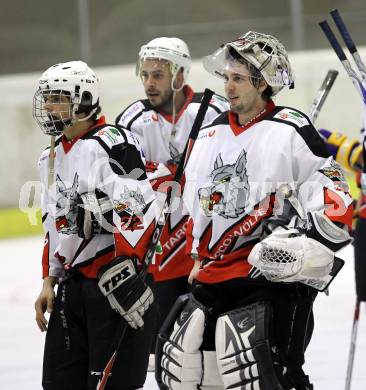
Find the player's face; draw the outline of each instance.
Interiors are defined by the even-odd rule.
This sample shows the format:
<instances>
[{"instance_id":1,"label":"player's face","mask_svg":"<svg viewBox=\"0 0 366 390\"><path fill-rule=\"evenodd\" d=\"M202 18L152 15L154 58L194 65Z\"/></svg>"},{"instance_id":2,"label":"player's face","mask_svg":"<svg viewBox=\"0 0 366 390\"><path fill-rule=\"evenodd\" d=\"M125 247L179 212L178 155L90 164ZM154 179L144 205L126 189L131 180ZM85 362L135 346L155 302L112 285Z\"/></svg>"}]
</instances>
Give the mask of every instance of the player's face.
<instances>
[{"instance_id":1,"label":"player's face","mask_svg":"<svg viewBox=\"0 0 366 390\"><path fill-rule=\"evenodd\" d=\"M63 120L70 119L72 115L71 110L71 106L69 97L65 95L61 94L50 94L44 94L44 108L48 114L50 116L56 119L61 119Z\"/></svg>"},{"instance_id":2,"label":"player's face","mask_svg":"<svg viewBox=\"0 0 366 390\"><path fill-rule=\"evenodd\" d=\"M240 65L240 69L237 65L234 69L226 69L224 73L225 75L225 89L226 95L230 104L230 110L239 115L239 120L242 115L242 117L251 119L252 114L254 116L263 109L263 101L261 94L265 87L261 86L258 89L253 86L249 72L245 66L246 65Z\"/></svg>"},{"instance_id":3,"label":"player's face","mask_svg":"<svg viewBox=\"0 0 366 390\"><path fill-rule=\"evenodd\" d=\"M160 108L171 105L173 92L171 88L171 84L172 78L169 64L166 60L148 59L141 64L140 74L146 95L153 107Z\"/></svg>"}]
</instances>

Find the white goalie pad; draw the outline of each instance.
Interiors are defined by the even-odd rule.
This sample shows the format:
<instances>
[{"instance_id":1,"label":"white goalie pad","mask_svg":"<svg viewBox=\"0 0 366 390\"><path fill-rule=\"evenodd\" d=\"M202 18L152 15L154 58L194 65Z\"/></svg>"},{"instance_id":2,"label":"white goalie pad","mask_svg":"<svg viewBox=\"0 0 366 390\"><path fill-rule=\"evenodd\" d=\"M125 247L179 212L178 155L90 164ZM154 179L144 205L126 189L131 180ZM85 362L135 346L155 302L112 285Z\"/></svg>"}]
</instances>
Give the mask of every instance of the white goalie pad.
<instances>
[{"instance_id":1,"label":"white goalie pad","mask_svg":"<svg viewBox=\"0 0 366 390\"><path fill-rule=\"evenodd\" d=\"M279 227L269 236L261 242L255 245L248 258L248 262L255 267L269 280L275 282L291 282L300 281L308 279L321 279L327 276L330 272L332 268L334 259L334 253L324 245L313 239L309 238L304 235L291 237L291 230L287 230L283 228Z\"/></svg>"},{"instance_id":2,"label":"white goalie pad","mask_svg":"<svg viewBox=\"0 0 366 390\"><path fill-rule=\"evenodd\" d=\"M174 324L173 330L163 347L163 354L161 362L162 372L162 381L169 389L176 390L185 390L196 389L201 382L203 374L202 359L202 355L199 349L202 344L205 320L205 314L203 310L196 305L191 305L192 301L189 301Z\"/></svg>"},{"instance_id":3,"label":"white goalie pad","mask_svg":"<svg viewBox=\"0 0 366 390\"><path fill-rule=\"evenodd\" d=\"M206 320L205 308L192 297L191 297L180 312L178 317L175 322L171 333L163 345L161 361L159 365L161 368L161 382L170 389L175 390L197 390L197 388L204 390L223 390L223 384L218 369L215 351L201 351L200 348L202 344L204 331Z\"/></svg>"},{"instance_id":4,"label":"white goalie pad","mask_svg":"<svg viewBox=\"0 0 366 390\"><path fill-rule=\"evenodd\" d=\"M281 389L274 366L278 366L272 355L272 351L268 335L269 323L271 315L271 311L268 303L258 302L251 305L231 311L220 316L217 321L215 340L218 367L225 389L238 390L246 389L255 390ZM281 367L278 372L283 372Z\"/></svg>"}]
</instances>

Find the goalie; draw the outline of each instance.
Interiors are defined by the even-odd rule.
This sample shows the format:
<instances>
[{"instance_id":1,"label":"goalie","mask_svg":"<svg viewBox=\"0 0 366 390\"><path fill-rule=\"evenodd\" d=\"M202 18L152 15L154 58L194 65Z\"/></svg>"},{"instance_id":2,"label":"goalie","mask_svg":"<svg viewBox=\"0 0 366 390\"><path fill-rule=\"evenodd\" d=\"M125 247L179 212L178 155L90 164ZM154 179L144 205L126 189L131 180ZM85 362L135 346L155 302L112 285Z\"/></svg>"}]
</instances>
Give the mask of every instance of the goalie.
<instances>
[{"instance_id":1,"label":"goalie","mask_svg":"<svg viewBox=\"0 0 366 390\"><path fill-rule=\"evenodd\" d=\"M271 98L285 87L293 88L293 76L285 48L277 39L271 36L251 31L226 44L204 60L205 69L224 80L226 94L230 104L230 110L220 115L209 125L201 129L186 169L185 202L191 213L187 240L190 253L197 260L189 278L193 283L193 296L179 303L160 331L156 355L158 360L156 376L161 388L182 389L208 388L213 389L313 389L309 379L302 370L305 349L309 341L309 335L306 328L316 290L302 282L321 289L330 281L334 266L334 253L350 242L348 231L352 217L352 200L340 168L327 151L320 137L305 114L294 108L276 106Z\"/></svg>"}]
</instances>

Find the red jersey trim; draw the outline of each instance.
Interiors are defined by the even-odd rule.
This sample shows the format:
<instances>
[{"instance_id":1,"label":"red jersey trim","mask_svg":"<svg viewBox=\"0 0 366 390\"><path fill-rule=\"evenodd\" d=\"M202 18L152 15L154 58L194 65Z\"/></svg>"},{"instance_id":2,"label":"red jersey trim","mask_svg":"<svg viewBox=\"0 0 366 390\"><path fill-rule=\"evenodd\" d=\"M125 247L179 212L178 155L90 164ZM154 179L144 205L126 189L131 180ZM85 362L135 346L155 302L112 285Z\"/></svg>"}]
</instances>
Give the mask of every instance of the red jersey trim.
<instances>
[{"instance_id":1,"label":"red jersey trim","mask_svg":"<svg viewBox=\"0 0 366 390\"><path fill-rule=\"evenodd\" d=\"M232 253L226 256L225 255L225 260L216 260L208 263L201 268L198 273L196 278L199 282L206 283L217 283L232 279L237 278L247 277L252 267L246 260L254 245L252 245L247 247L239 253Z\"/></svg>"},{"instance_id":2,"label":"red jersey trim","mask_svg":"<svg viewBox=\"0 0 366 390\"><path fill-rule=\"evenodd\" d=\"M42 257L42 274L43 278L49 276L49 232L47 232L45 236L44 243L44 245Z\"/></svg>"},{"instance_id":3,"label":"red jersey trim","mask_svg":"<svg viewBox=\"0 0 366 390\"><path fill-rule=\"evenodd\" d=\"M325 215L334 222L339 222L347 225L350 230L352 230L353 204L351 203L347 208L345 205L341 197L335 192L325 188L324 191Z\"/></svg>"},{"instance_id":4,"label":"red jersey trim","mask_svg":"<svg viewBox=\"0 0 366 390\"><path fill-rule=\"evenodd\" d=\"M61 140L64 150L65 154L66 154L70 151L72 147L79 139L92 130L96 127L101 126L106 124L105 117L106 116L101 116L96 122L96 123L87 129L76 137L71 140L68 140L64 134L62 135Z\"/></svg>"},{"instance_id":5,"label":"red jersey trim","mask_svg":"<svg viewBox=\"0 0 366 390\"><path fill-rule=\"evenodd\" d=\"M183 106L180 110L176 115L174 124L175 123L177 123L189 104L190 104L192 100L194 95L194 91L193 90L188 84L183 87L183 91L186 98L186 100ZM173 116L168 114L166 114L160 111L158 111L168 122L173 123Z\"/></svg>"},{"instance_id":6,"label":"red jersey trim","mask_svg":"<svg viewBox=\"0 0 366 390\"><path fill-rule=\"evenodd\" d=\"M112 262L111 261L115 256L114 246L113 248L108 252L98 257L94 258L91 264L84 266L83 266L81 262L80 267L77 264L76 267L86 278L98 278L98 274L100 267L104 265L105 264Z\"/></svg>"},{"instance_id":7,"label":"red jersey trim","mask_svg":"<svg viewBox=\"0 0 366 390\"><path fill-rule=\"evenodd\" d=\"M240 125L238 122L238 115L231 111L229 111L229 122L231 129L236 137L237 136L239 135L249 128L254 124L261 121L266 115L275 109L275 104L271 99L266 105L263 111L249 121L244 125Z\"/></svg>"}]
</instances>

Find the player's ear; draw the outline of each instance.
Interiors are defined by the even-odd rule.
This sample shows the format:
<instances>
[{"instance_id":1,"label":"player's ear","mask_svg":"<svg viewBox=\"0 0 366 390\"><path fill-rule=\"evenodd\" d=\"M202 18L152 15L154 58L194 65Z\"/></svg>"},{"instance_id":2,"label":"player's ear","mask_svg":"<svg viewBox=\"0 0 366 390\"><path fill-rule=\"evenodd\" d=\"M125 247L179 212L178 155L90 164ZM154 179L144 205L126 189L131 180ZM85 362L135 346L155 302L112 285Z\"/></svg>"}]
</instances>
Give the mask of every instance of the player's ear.
<instances>
[{"instance_id":1,"label":"player's ear","mask_svg":"<svg viewBox=\"0 0 366 390\"><path fill-rule=\"evenodd\" d=\"M174 85L175 89L181 89L184 83L184 79L183 68L181 68L177 73L176 77L175 78Z\"/></svg>"},{"instance_id":2,"label":"player's ear","mask_svg":"<svg viewBox=\"0 0 366 390\"><path fill-rule=\"evenodd\" d=\"M259 83L258 90L261 93L266 90L266 89L268 86L267 82L263 79L261 79Z\"/></svg>"}]
</instances>

